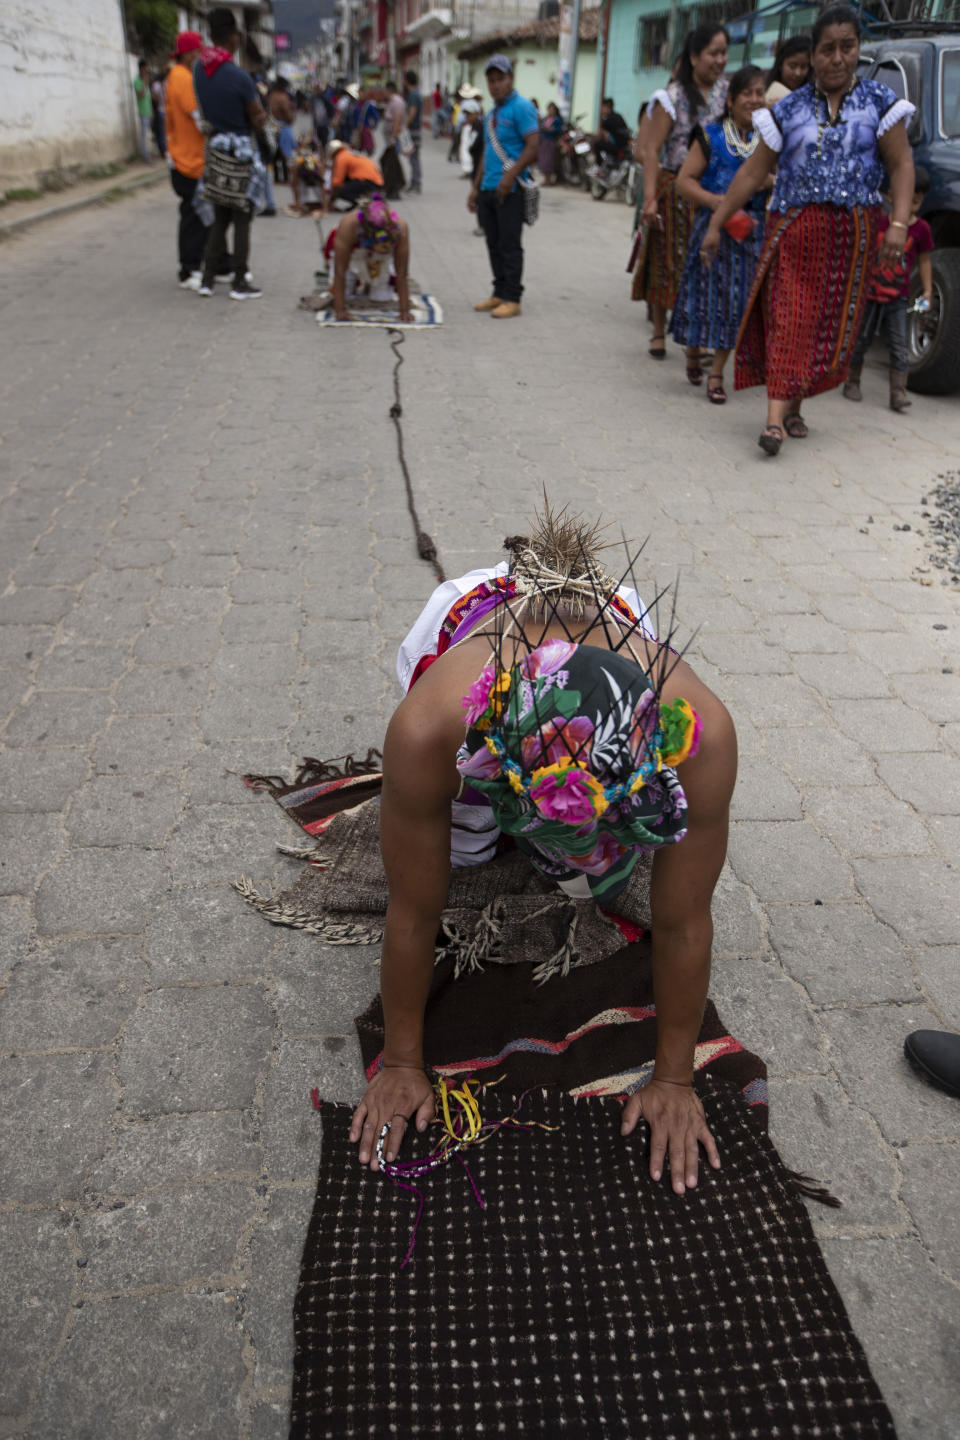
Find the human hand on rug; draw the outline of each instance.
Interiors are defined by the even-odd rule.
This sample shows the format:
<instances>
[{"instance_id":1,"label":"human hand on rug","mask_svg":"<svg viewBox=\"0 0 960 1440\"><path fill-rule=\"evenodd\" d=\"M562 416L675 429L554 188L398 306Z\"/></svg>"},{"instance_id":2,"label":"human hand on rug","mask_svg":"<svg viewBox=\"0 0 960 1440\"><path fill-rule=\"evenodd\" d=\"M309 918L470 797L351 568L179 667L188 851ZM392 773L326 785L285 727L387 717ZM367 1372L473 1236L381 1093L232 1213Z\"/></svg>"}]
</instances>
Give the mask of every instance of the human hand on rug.
<instances>
[{"instance_id":1,"label":"human hand on rug","mask_svg":"<svg viewBox=\"0 0 960 1440\"><path fill-rule=\"evenodd\" d=\"M436 1113L433 1087L425 1072L414 1066L390 1065L386 1063L370 1083L365 1095L353 1115L349 1135L351 1143L360 1142L359 1161L374 1171L378 1171L376 1148L383 1126L391 1125L384 1148L384 1157L389 1163L396 1159L409 1121L414 1118L418 1130L422 1132Z\"/></svg>"},{"instance_id":2,"label":"human hand on rug","mask_svg":"<svg viewBox=\"0 0 960 1440\"><path fill-rule=\"evenodd\" d=\"M623 1136L631 1134L642 1117L650 1127L650 1172L653 1179L659 1182L668 1151L673 1189L678 1195L697 1185L699 1164L699 1144L703 1145L712 1168L720 1168L720 1159L715 1141L706 1123L703 1107L692 1086L654 1079L628 1100L624 1108L621 1130Z\"/></svg>"}]
</instances>

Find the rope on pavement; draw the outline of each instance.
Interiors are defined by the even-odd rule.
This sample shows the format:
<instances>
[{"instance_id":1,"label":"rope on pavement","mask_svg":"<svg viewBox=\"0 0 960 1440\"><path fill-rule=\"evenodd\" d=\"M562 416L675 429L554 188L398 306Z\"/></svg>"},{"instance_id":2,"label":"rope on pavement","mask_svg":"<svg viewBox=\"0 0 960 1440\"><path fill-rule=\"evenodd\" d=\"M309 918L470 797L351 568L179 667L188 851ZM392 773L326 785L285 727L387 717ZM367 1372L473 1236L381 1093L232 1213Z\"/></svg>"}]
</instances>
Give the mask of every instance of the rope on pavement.
<instances>
[{"instance_id":1,"label":"rope on pavement","mask_svg":"<svg viewBox=\"0 0 960 1440\"><path fill-rule=\"evenodd\" d=\"M437 548L430 535L422 529L416 506L412 482L405 454L399 372L404 360L399 348L406 338L400 330L390 327L387 331L391 348L396 358L393 374L394 402L388 410L396 431L399 462L404 479L408 508L413 525L418 556L433 567L438 583L443 583L446 578L438 559Z\"/></svg>"}]
</instances>

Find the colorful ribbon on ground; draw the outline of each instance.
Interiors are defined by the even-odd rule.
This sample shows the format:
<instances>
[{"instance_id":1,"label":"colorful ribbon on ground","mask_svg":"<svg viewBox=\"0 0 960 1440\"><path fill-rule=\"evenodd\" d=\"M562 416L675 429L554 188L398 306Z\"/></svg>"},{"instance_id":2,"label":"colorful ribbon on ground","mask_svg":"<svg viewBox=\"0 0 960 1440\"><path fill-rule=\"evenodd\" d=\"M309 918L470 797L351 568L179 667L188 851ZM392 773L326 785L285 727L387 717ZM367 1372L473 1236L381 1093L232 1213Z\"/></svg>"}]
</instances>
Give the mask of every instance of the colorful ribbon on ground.
<instances>
[{"instance_id":1,"label":"colorful ribbon on ground","mask_svg":"<svg viewBox=\"0 0 960 1440\"><path fill-rule=\"evenodd\" d=\"M477 1099L480 1092L489 1089L500 1081L482 1083L468 1078L455 1087L442 1078L434 1085L438 1114L435 1124L442 1126L441 1138L428 1155L408 1161L386 1161L383 1147L392 1122L383 1125L377 1144L377 1159L381 1173L400 1189L408 1190L417 1197L418 1205L408 1249L399 1269L405 1268L412 1256L425 1201L422 1191L412 1181L423 1177L455 1156L463 1168L480 1209L487 1209L484 1200L461 1151L468 1146L484 1144L506 1126L527 1130L534 1128L555 1128L539 1122L522 1122L517 1117L528 1091L523 1091L511 1113L495 1121L483 1121Z\"/></svg>"}]
</instances>

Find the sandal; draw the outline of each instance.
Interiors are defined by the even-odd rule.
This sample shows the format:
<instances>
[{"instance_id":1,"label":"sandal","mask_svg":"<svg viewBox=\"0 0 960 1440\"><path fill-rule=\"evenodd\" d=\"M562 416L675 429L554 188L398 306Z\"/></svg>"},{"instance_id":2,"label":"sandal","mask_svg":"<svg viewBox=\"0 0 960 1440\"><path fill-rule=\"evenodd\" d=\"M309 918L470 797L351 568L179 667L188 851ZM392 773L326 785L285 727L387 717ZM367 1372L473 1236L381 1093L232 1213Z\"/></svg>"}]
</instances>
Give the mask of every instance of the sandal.
<instances>
[{"instance_id":1,"label":"sandal","mask_svg":"<svg viewBox=\"0 0 960 1440\"><path fill-rule=\"evenodd\" d=\"M659 336L654 335L651 340L648 351L649 357L659 361L665 360L666 356L666 347L664 342L665 338L663 335Z\"/></svg>"},{"instance_id":2,"label":"sandal","mask_svg":"<svg viewBox=\"0 0 960 1440\"><path fill-rule=\"evenodd\" d=\"M793 412L784 417L784 428L787 435L794 439L799 439L806 438L809 432L806 424L799 412Z\"/></svg>"},{"instance_id":3,"label":"sandal","mask_svg":"<svg viewBox=\"0 0 960 1440\"><path fill-rule=\"evenodd\" d=\"M698 386L702 384L704 377L704 373L699 361L688 363L686 367L686 377L691 385Z\"/></svg>"},{"instance_id":4,"label":"sandal","mask_svg":"<svg viewBox=\"0 0 960 1440\"><path fill-rule=\"evenodd\" d=\"M717 405L726 404L727 396L724 388L723 377L710 374L707 379L707 397L710 402Z\"/></svg>"},{"instance_id":5,"label":"sandal","mask_svg":"<svg viewBox=\"0 0 960 1440\"><path fill-rule=\"evenodd\" d=\"M780 426L776 425L767 425L758 439L758 444L769 456L776 456L783 442L784 434Z\"/></svg>"}]
</instances>

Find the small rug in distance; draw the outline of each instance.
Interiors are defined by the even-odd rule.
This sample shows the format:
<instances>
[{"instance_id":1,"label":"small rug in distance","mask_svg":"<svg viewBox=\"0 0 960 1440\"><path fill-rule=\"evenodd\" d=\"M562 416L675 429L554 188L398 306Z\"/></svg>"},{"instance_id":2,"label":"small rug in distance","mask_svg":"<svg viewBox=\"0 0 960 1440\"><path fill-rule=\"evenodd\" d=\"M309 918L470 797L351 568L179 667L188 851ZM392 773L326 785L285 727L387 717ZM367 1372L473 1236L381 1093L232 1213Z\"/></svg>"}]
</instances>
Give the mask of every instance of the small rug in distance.
<instances>
[{"instance_id":1,"label":"small rug in distance","mask_svg":"<svg viewBox=\"0 0 960 1440\"><path fill-rule=\"evenodd\" d=\"M351 1107L325 1105L318 1196L307 1239L294 1317L296 1349L291 1435L296 1440L365 1440L369 1437L550 1436L688 1440L892 1436L896 1433L812 1233L808 1217L765 1133L728 1083L704 1075L697 1084L725 1163L682 1198L650 1179L644 1126L625 1139L619 1135L620 1105L614 1100L577 1101L556 1089L528 1094L520 1115L556 1128L505 1131L470 1155L471 1169L488 1208L481 1211L455 1162L433 1172L412 1262L399 1271L416 1207L412 1197L359 1165L348 1135ZM413 1134L403 1147L406 1156L426 1152L433 1140Z\"/></svg>"},{"instance_id":2,"label":"small rug in distance","mask_svg":"<svg viewBox=\"0 0 960 1440\"><path fill-rule=\"evenodd\" d=\"M336 326L342 328L351 326L388 326L401 329L440 326L443 322L443 309L435 296L423 292L411 294L411 320L407 322L400 321L398 308L394 302L377 302L353 299L347 303L351 319L346 321L338 321L331 305L317 312L317 322L321 327Z\"/></svg>"}]
</instances>

